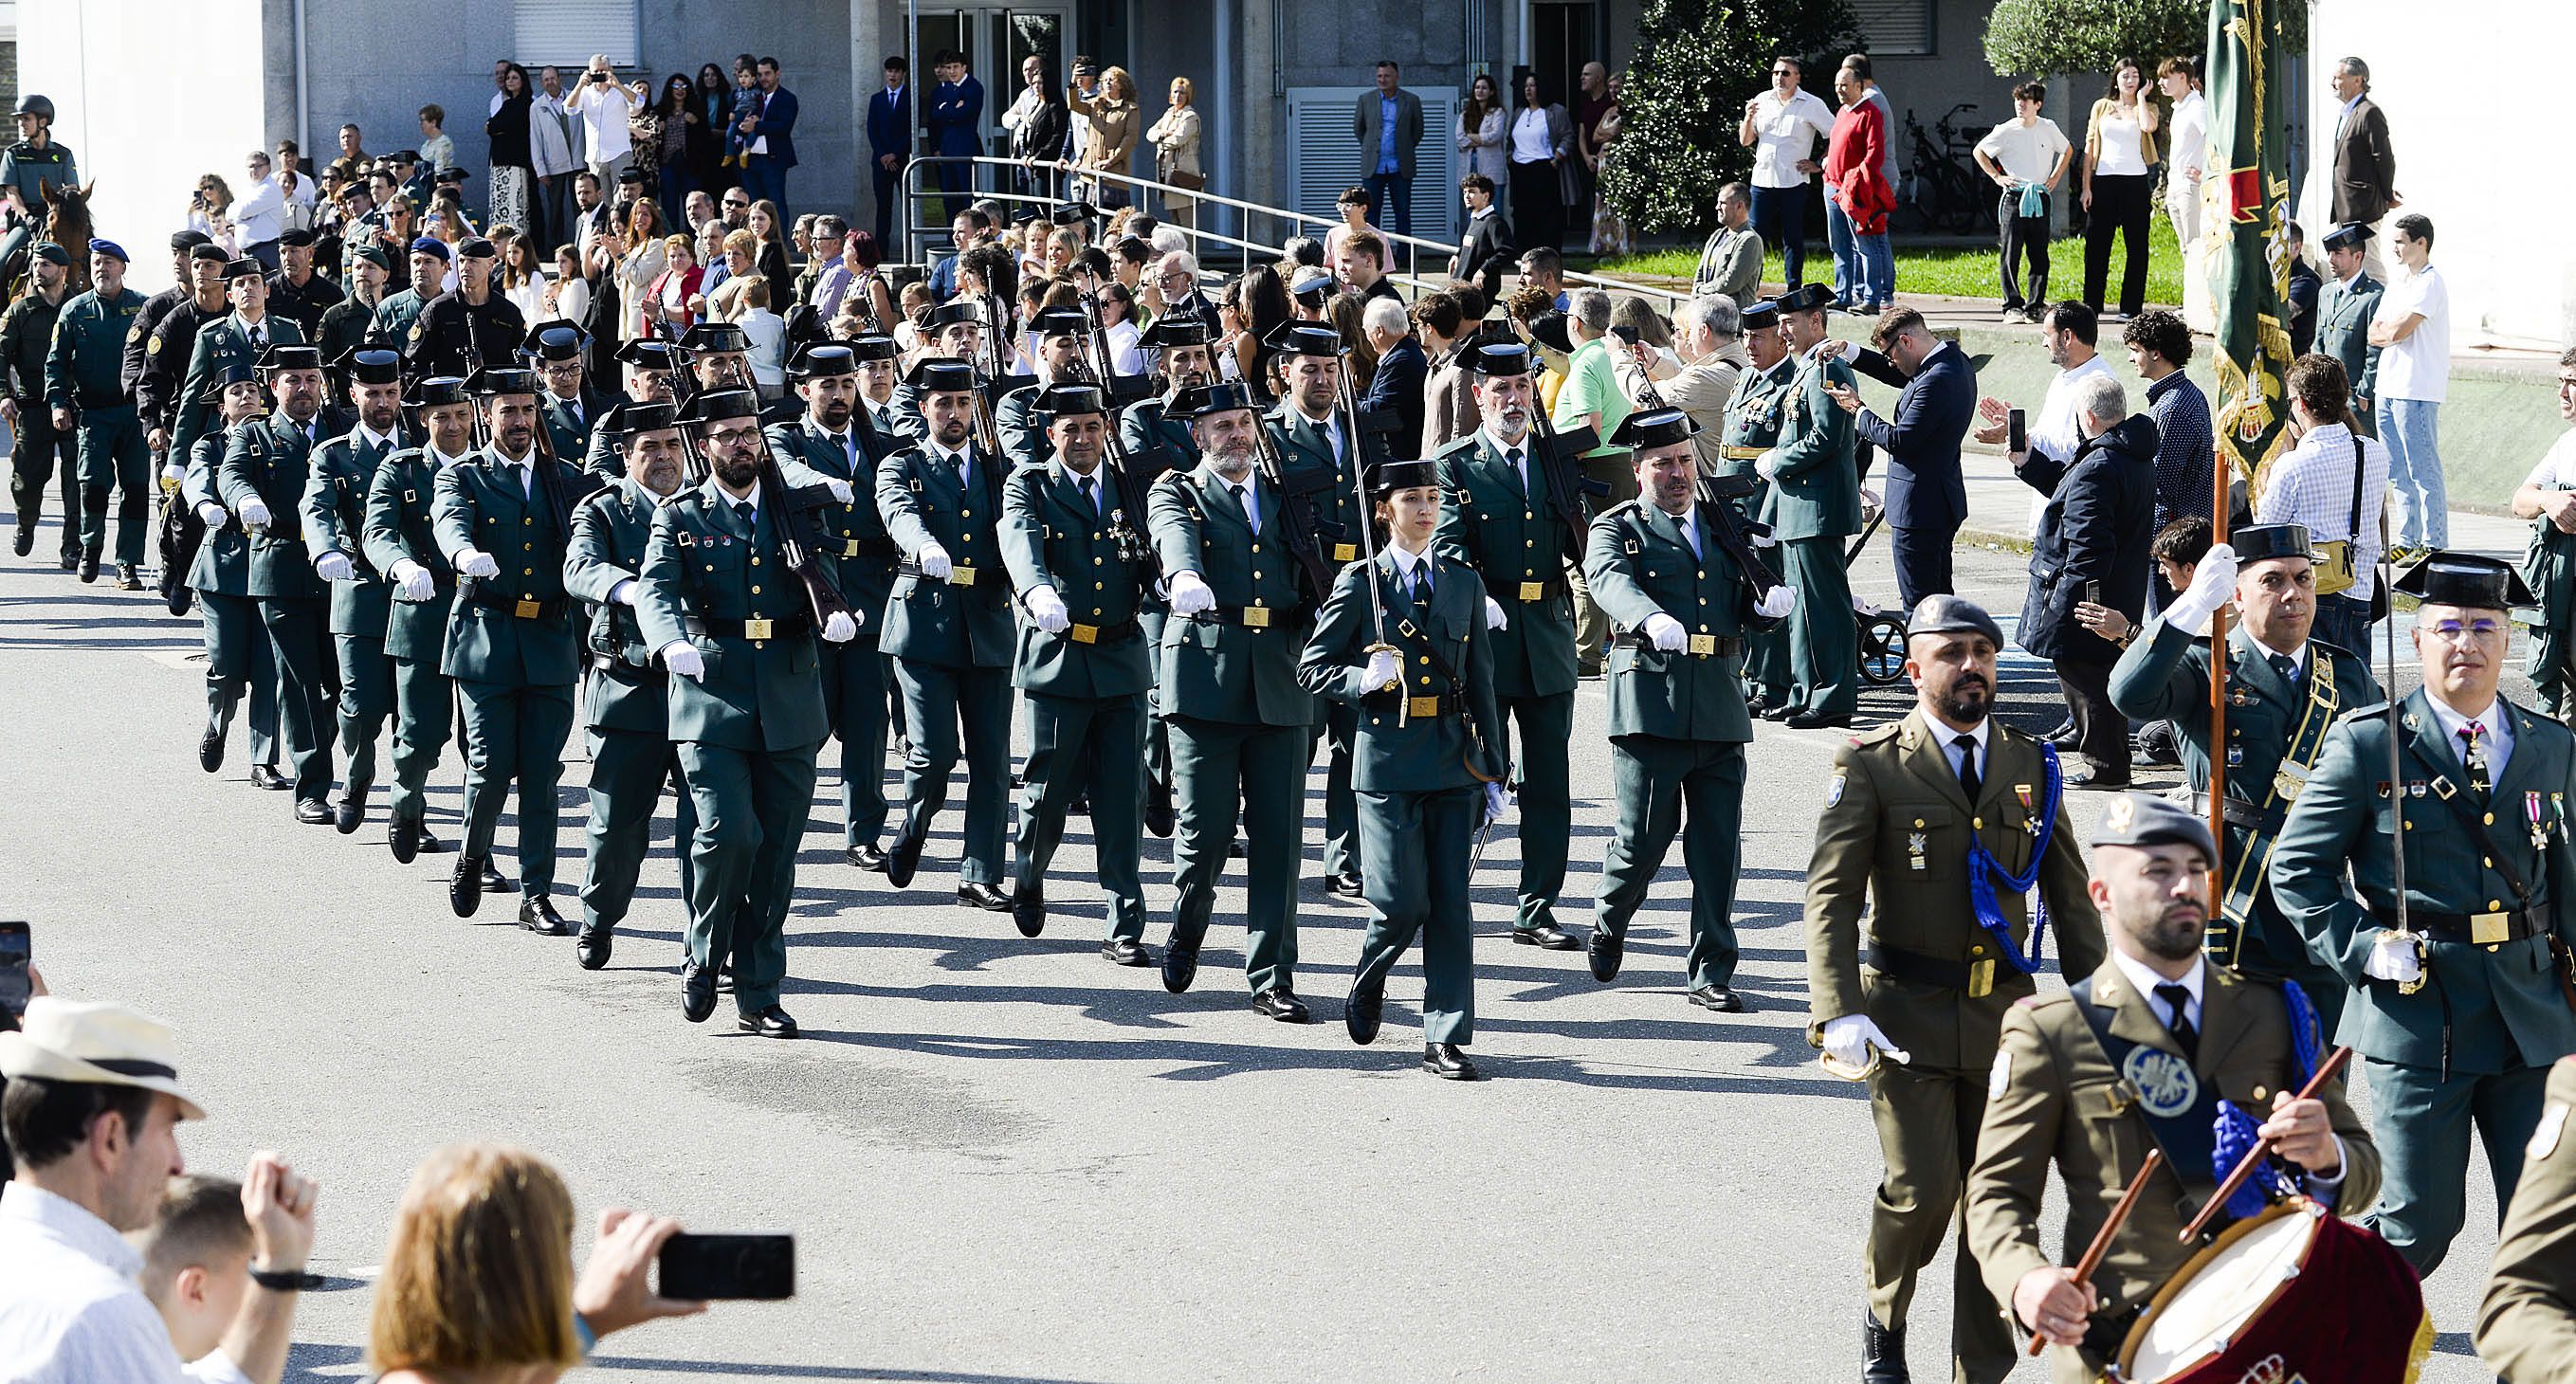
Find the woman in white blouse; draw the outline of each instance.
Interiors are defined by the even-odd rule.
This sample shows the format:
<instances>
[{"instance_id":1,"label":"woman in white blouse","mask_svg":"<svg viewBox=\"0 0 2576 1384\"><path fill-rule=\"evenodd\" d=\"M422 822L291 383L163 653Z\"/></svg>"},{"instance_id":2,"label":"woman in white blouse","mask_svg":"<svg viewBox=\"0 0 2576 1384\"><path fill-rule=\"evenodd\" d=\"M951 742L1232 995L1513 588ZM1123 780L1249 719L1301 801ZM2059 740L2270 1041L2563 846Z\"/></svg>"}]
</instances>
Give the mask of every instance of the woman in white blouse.
<instances>
[{"instance_id":1,"label":"woman in white blouse","mask_svg":"<svg viewBox=\"0 0 2576 1384\"><path fill-rule=\"evenodd\" d=\"M1205 185L1200 159L1201 118L1194 108L1194 86L1187 77L1175 77L1169 87L1169 108L1147 131L1145 138L1155 149L1155 179L1168 185L1198 187ZM1187 228L1195 227L1195 198L1167 189L1163 194L1167 222Z\"/></svg>"},{"instance_id":2,"label":"woman in white blouse","mask_svg":"<svg viewBox=\"0 0 2576 1384\"><path fill-rule=\"evenodd\" d=\"M1520 103L1510 119L1507 147L1509 162L1510 212L1514 244L1522 250L1538 247L1561 248L1570 188L1566 187L1564 162L1573 149L1573 126L1564 106L1548 100L1538 75L1528 72L1521 82Z\"/></svg>"},{"instance_id":3,"label":"woman in white blouse","mask_svg":"<svg viewBox=\"0 0 2576 1384\"><path fill-rule=\"evenodd\" d=\"M2114 68L2111 94L2095 102L2088 119L2081 198L2086 214L2084 301L2100 315L2104 306L2112 237L2117 232L2123 241L2123 277L2117 314L2101 318L2108 322L2124 321L2143 311L2148 261L2148 229L2157 157L2155 135L2159 125L2159 107L2145 93L2142 67L2134 58L2122 58Z\"/></svg>"},{"instance_id":4,"label":"woman in white blouse","mask_svg":"<svg viewBox=\"0 0 2576 1384\"><path fill-rule=\"evenodd\" d=\"M1510 116L1501 102L1494 79L1487 73L1479 73L1473 80L1467 100L1462 107L1455 142L1467 170L1484 174L1500 189L1508 184L1509 173L1507 145Z\"/></svg>"}]
</instances>

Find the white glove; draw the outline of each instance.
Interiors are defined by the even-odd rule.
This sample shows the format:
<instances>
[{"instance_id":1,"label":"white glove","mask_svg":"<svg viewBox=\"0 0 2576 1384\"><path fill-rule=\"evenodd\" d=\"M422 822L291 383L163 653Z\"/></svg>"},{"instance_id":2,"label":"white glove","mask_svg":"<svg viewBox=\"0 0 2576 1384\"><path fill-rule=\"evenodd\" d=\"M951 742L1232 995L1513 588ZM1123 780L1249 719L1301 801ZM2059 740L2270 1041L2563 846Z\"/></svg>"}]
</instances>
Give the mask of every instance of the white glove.
<instances>
[{"instance_id":1,"label":"white glove","mask_svg":"<svg viewBox=\"0 0 2576 1384\"><path fill-rule=\"evenodd\" d=\"M161 472L161 479L173 485L184 482L186 471L185 464L177 462L171 462L164 465Z\"/></svg>"},{"instance_id":2,"label":"white glove","mask_svg":"<svg viewBox=\"0 0 2576 1384\"><path fill-rule=\"evenodd\" d=\"M953 566L950 557L941 545L934 541L926 542L915 558L915 563L922 576L934 580L945 581L952 574Z\"/></svg>"},{"instance_id":3,"label":"white glove","mask_svg":"<svg viewBox=\"0 0 2576 1384\"><path fill-rule=\"evenodd\" d=\"M314 558L314 567L317 575L324 580L336 582L355 580L355 566L346 554L335 549L321 553Z\"/></svg>"},{"instance_id":4,"label":"white glove","mask_svg":"<svg viewBox=\"0 0 2576 1384\"><path fill-rule=\"evenodd\" d=\"M1758 550L1776 547L1779 541L1769 525L1748 525L1745 534L1752 547Z\"/></svg>"},{"instance_id":5,"label":"white glove","mask_svg":"<svg viewBox=\"0 0 2576 1384\"><path fill-rule=\"evenodd\" d=\"M1760 595L1755 605L1756 614L1767 619L1783 618L1790 614L1796 606L1797 593L1794 589L1783 585L1771 587Z\"/></svg>"},{"instance_id":6,"label":"white glove","mask_svg":"<svg viewBox=\"0 0 2576 1384\"><path fill-rule=\"evenodd\" d=\"M827 489L832 495L835 501L846 505L854 502L854 491L850 482L838 478L826 476L823 481Z\"/></svg>"},{"instance_id":7,"label":"white glove","mask_svg":"<svg viewBox=\"0 0 2576 1384\"><path fill-rule=\"evenodd\" d=\"M1869 1017L1861 1015L1846 1015L1826 1022L1821 1031L1823 1051L1838 1062L1857 1068L1868 1064L1868 1048L1873 1046L1890 1059L1900 1064L1910 1062L1910 1054L1896 1047Z\"/></svg>"},{"instance_id":8,"label":"white glove","mask_svg":"<svg viewBox=\"0 0 2576 1384\"><path fill-rule=\"evenodd\" d=\"M388 574L398 587L401 598L408 602L418 603L430 600L435 594L436 583L432 573L417 563L408 559L398 560Z\"/></svg>"},{"instance_id":9,"label":"white glove","mask_svg":"<svg viewBox=\"0 0 2576 1384\"><path fill-rule=\"evenodd\" d=\"M202 522L210 529L220 528L231 519L230 512L218 503L204 502L197 505L197 513Z\"/></svg>"},{"instance_id":10,"label":"white glove","mask_svg":"<svg viewBox=\"0 0 2576 1384\"><path fill-rule=\"evenodd\" d=\"M658 653L669 673L702 682L705 672L704 656L687 640L675 640L665 645Z\"/></svg>"},{"instance_id":11,"label":"white glove","mask_svg":"<svg viewBox=\"0 0 2576 1384\"><path fill-rule=\"evenodd\" d=\"M1515 805L1515 797L1499 780L1485 784L1485 802L1487 821L1498 820Z\"/></svg>"},{"instance_id":12,"label":"white glove","mask_svg":"<svg viewBox=\"0 0 2576 1384\"><path fill-rule=\"evenodd\" d=\"M850 611L835 611L827 617L823 627L822 637L828 643L847 643L855 638L859 628L857 620Z\"/></svg>"},{"instance_id":13,"label":"white glove","mask_svg":"<svg viewBox=\"0 0 2576 1384\"><path fill-rule=\"evenodd\" d=\"M238 510L244 528L264 530L272 523L273 515L262 499L254 496L242 502Z\"/></svg>"},{"instance_id":14,"label":"white glove","mask_svg":"<svg viewBox=\"0 0 2576 1384\"><path fill-rule=\"evenodd\" d=\"M1641 632L1650 639L1656 650L1668 652L1682 651L1687 645L1687 634L1680 622L1662 611L1649 616L1641 628Z\"/></svg>"},{"instance_id":15,"label":"white glove","mask_svg":"<svg viewBox=\"0 0 2576 1384\"><path fill-rule=\"evenodd\" d=\"M1186 617L1210 611L1216 603L1214 593L1197 573L1185 570L1174 574L1169 583L1170 603L1174 614Z\"/></svg>"},{"instance_id":16,"label":"white glove","mask_svg":"<svg viewBox=\"0 0 2576 1384\"><path fill-rule=\"evenodd\" d=\"M2212 614L2232 599L2237 579L2238 563L2231 544L2219 543L2210 548L2196 565L2191 583L2165 609L2165 622L2195 635L2205 633Z\"/></svg>"},{"instance_id":17,"label":"white glove","mask_svg":"<svg viewBox=\"0 0 2576 1384\"><path fill-rule=\"evenodd\" d=\"M492 556L477 549L467 548L456 553L453 565L460 576L479 578L497 577L499 573L498 563Z\"/></svg>"},{"instance_id":18,"label":"white glove","mask_svg":"<svg viewBox=\"0 0 2576 1384\"><path fill-rule=\"evenodd\" d=\"M1508 628L1508 617L1504 609L1496 599L1489 596L1485 600L1485 614L1486 626L1489 631L1503 630Z\"/></svg>"},{"instance_id":19,"label":"white glove","mask_svg":"<svg viewBox=\"0 0 2576 1384\"><path fill-rule=\"evenodd\" d=\"M2372 978L2401 983L2411 983L2422 975L2422 962L2413 939L2391 932L2384 932L2375 940L2372 952L2365 965L2365 974Z\"/></svg>"},{"instance_id":20,"label":"white glove","mask_svg":"<svg viewBox=\"0 0 2576 1384\"><path fill-rule=\"evenodd\" d=\"M1380 649L1372 652L1363 672L1362 684L1364 692L1373 693L1401 687L1401 669L1396 655L1392 650Z\"/></svg>"},{"instance_id":21,"label":"white glove","mask_svg":"<svg viewBox=\"0 0 2576 1384\"><path fill-rule=\"evenodd\" d=\"M1756 460L1754 468L1758 476L1767 481L1775 479L1778 466L1776 450L1766 450Z\"/></svg>"},{"instance_id":22,"label":"white glove","mask_svg":"<svg viewBox=\"0 0 2576 1384\"><path fill-rule=\"evenodd\" d=\"M637 579L627 578L619 581L611 589L608 598L610 604L635 607L638 584Z\"/></svg>"},{"instance_id":23,"label":"white glove","mask_svg":"<svg viewBox=\"0 0 2576 1384\"><path fill-rule=\"evenodd\" d=\"M1031 587L1024 597L1024 603L1036 627L1043 632L1051 634L1063 633L1071 624L1068 610L1063 600L1051 585L1040 584Z\"/></svg>"}]
</instances>

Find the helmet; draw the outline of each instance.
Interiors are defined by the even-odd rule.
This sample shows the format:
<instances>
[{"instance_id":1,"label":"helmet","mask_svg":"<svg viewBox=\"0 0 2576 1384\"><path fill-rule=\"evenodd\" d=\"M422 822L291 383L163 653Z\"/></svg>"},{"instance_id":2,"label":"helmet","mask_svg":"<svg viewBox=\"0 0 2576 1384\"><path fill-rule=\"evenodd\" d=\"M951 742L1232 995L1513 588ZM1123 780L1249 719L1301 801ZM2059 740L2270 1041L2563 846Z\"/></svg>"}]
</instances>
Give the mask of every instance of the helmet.
<instances>
[{"instance_id":1,"label":"helmet","mask_svg":"<svg viewBox=\"0 0 2576 1384\"><path fill-rule=\"evenodd\" d=\"M46 97L40 94L28 94L19 100L14 114L21 115L35 115L51 123L55 118L55 109L52 102Z\"/></svg>"}]
</instances>

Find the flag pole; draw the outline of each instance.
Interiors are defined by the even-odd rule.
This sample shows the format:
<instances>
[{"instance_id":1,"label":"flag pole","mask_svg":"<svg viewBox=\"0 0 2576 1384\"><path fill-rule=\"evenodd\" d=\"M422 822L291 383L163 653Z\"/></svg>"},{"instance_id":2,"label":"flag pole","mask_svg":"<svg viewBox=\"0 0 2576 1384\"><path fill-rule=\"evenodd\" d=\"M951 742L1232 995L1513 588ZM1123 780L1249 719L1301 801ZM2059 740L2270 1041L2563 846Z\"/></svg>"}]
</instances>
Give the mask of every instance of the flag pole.
<instances>
[{"instance_id":1,"label":"flag pole","mask_svg":"<svg viewBox=\"0 0 2576 1384\"><path fill-rule=\"evenodd\" d=\"M2223 601L2210 617L2210 726L2208 742L2208 823L2215 849L2209 874L2209 917L2222 928L2225 924L2224 859L2226 837L2223 806L2226 791L2227 743L2226 725L2228 668L2227 639L2229 605ZM2231 491L2231 469L2224 448L2213 451L2212 546L2227 542ZM2231 967L2240 948L2231 948L2226 960Z\"/></svg>"}]
</instances>

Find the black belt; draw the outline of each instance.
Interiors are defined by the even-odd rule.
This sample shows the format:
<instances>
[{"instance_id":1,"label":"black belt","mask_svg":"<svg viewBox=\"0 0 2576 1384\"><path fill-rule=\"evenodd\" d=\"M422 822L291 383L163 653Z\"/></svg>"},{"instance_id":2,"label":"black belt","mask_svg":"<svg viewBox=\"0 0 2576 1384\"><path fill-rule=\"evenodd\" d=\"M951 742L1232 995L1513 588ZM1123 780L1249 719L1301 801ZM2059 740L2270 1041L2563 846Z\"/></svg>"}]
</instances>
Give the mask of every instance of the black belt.
<instances>
[{"instance_id":1,"label":"black belt","mask_svg":"<svg viewBox=\"0 0 2576 1384\"><path fill-rule=\"evenodd\" d=\"M1366 709L1382 713L1401 711L1410 719L1433 718L1461 713L1465 709L1461 700L1454 696L1407 696L1389 693L1374 693L1363 697L1359 705Z\"/></svg>"},{"instance_id":2,"label":"black belt","mask_svg":"<svg viewBox=\"0 0 2576 1384\"><path fill-rule=\"evenodd\" d=\"M2252 831L2277 832L2286 818L2286 810L2267 815L2258 804L2230 797L2222 800L2221 809L2223 819L2229 826ZM2195 813L2205 820L2209 809L2209 799L2206 793L2194 793L2192 800Z\"/></svg>"},{"instance_id":3,"label":"black belt","mask_svg":"<svg viewBox=\"0 0 2576 1384\"><path fill-rule=\"evenodd\" d=\"M823 540L820 545L825 553L845 559L859 557L894 557L900 555L900 547L890 539L876 538L847 538Z\"/></svg>"},{"instance_id":4,"label":"black belt","mask_svg":"<svg viewBox=\"0 0 2576 1384\"><path fill-rule=\"evenodd\" d=\"M1092 645L1112 645L1137 637L1142 631L1138 621L1132 618L1118 623L1102 625L1088 625L1077 622L1070 624L1060 637L1077 644Z\"/></svg>"},{"instance_id":5,"label":"black belt","mask_svg":"<svg viewBox=\"0 0 2576 1384\"><path fill-rule=\"evenodd\" d=\"M895 570L900 575L954 588L965 594L982 596L991 601L1007 600L1009 594L1009 585L1006 574L998 567L978 568L972 565L953 563L948 577L929 577L912 559L906 558L897 562Z\"/></svg>"},{"instance_id":6,"label":"black belt","mask_svg":"<svg viewBox=\"0 0 2576 1384\"><path fill-rule=\"evenodd\" d=\"M1871 967L1892 977L1938 988L1964 990L1970 986L1970 967L1967 962L1937 957L1901 948L1873 939L1867 960Z\"/></svg>"},{"instance_id":7,"label":"black belt","mask_svg":"<svg viewBox=\"0 0 2576 1384\"><path fill-rule=\"evenodd\" d=\"M1689 635L1683 650L1669 652L1692 657L1737 657L1743 651L1743 640L1736 636L1702 635ZM1654 640L1640 632L1613 633L1610 641L1613 646L1645 651L1655 651Z\"/></svg>"},{"instance_id":8,"label":"black belt","mask_svg":"<svg viewBox=\"0 0 2576 1384\"><path fill-rule=\"evenodd\" d=\"M617 656L602 654L592 654L590 660L590 666L619 680L640 683L661 683L667 681L667 670L657 667L638 667Z\"/></svg>"},{"instance_id":9,"label":"black belt","mask_svg":"<svg viewBox=\"0 0 2576 1384\"><path fill-rule=\"evenodd\" d=\"M1523 604L1554 600L1568 592L1568 583L1565 577L1561 574L1538 582L1512 582L1487 579L1486 586L1489 595L1498 602L1506 604L1517 603Z\"/></svg>"},{"instance_id":10,"label":"black belt","mask_svg":"<svg viewBox=\"0 0 2576 1384\"><path fill-rule=\"evenodd\" d=\"M2410 909L2407 916L2409 926L2437 941L2473 945L2489 945L2546 934L2549 930L2548 918L2542 910L2512 910L2474 914L2442 913ZM2373 908L2374 916L2393 916L2393 911L2386 913Z\"/></svg>"},{"instance_id":11,"label":"black belt","mask_svg":"<svg viewBox=\"0 0 2576 1384\"><path fill-rule=\"evenodd\" d=\"M505 612L519 619L537 619L550 618L564 612L568 604L564 597L541 601L517 598L501 592L497 592L478 584L469 597L473 603Z\"/></svg>"},{"instance_id":12,"label":"black belt","mask_svg":"<svg viewBox=\"0 0 2576 1384\"><path fill-rule=\"evenodd\" d=\"M1302 606L1275 607L1217 605L1190 618L1208 622L1235 625L1253 629L1280 628L1288 625L1302 612Z\"/></svg>"},{"instance_id":13,"label":"black belt","mask_svg":"<svg viewBox=\"0 0 2576 1384\"><path fill-rule=\"evenodd\" d=\"M729 619L691 615L684 617L684 627L689 634L727 638L747 638L757 640L803 637L814 632L815 624L810 614L799 612L767 619Z\"/></svg>"}]
</instances>

